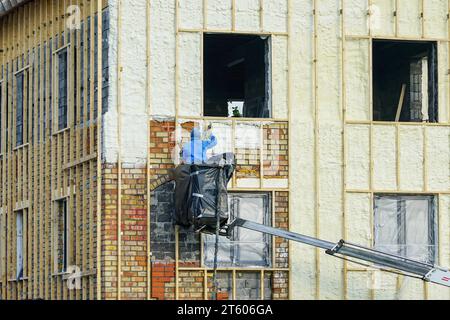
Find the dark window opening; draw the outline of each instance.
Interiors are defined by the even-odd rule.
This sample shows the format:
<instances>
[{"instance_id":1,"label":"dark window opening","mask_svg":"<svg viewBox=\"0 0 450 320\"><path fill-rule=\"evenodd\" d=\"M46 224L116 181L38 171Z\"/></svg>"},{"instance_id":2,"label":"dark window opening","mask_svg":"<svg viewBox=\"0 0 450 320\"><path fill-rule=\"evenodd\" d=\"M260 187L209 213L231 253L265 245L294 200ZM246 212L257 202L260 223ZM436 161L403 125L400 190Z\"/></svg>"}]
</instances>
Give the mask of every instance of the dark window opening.
<instances>
[{"instance_id":1,"label":"dark window opening","mask_svg":"<svg viewBox=\"0 0 450 320\"><path fill-rule=\"evenodd\" d=\"M62 130L68 127L68 123L68 52L66 48L58 53L58 130Z\"/></svg>"},{"instance_id":2,"label":"dark window opening","mask_svg":"<svg viewBox=\"0 0 450 320\"><path fill-rule=\"evenodd\" d=\"M24 73L22 72L16 75L16 82L17 86L16 88L17 92L16 101L16 146L20 146L24 144Z\"/></svg>"},{"instance_id":3,"label":"dark window opening","mask_svg":"<svg viewBox=\"0 0 450 320\"><path fill-rule=\"evenodd\" d=\"M58 232L57 235L58 239L57 254L58 261L59 271L63 272L67 272L68 262L68 227L67 204L67 199L63 199L58 201L57 202L57 224L58 222L57 228Z\"/></svg>"},{"instance_id":4,"label":"dark window opening","mask_svg":"<svg viewBox=\"0 0 450 320\"><path fill-rule=\"evenodd\" d=\"M435 42L373 40L373 121L425 122L438 122L438 92L437 47Z\"/></svg>"},{"instance_id":5,"label":"dark window opening","mask_svg":"<svg viewBox=\"0 0 450 320\"><path fill-rule=\"evenodd\" d=\"M270 95L270 47L269 36L205 34L204 39L204 116L233 117L264 118L271 118Z\"/></svg>"}]
</instances>

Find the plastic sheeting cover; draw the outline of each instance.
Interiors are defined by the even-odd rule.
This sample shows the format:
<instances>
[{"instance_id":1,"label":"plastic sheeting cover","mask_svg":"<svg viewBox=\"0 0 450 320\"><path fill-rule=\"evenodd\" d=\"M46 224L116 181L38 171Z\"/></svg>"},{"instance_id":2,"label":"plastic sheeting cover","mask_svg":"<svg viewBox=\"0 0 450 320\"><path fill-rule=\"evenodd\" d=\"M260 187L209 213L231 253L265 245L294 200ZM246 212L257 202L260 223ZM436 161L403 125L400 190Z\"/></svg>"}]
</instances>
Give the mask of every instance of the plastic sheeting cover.
<instances>
[{"instance_id":1,"label":"plastic sheeting cover","mask_svg":"<svg viewBox=\"0 0 450 320\"><path fill-rule=\"evenodd\" d=\"M214 233L216 229L216 211L220 217L220 226L223 227L228 221L227 185L232 176L234 169L234 164L219 165L211 164L203 164L201 165L180 165L175 170L176 187L175 190L175 213L174 220L179 225L187 227L194 226L195 229L204 232Z\"/></svg>"},{"instance_id":2,"label":"plastic sheeting cover","mask_svg":"<svg viewBox=\"0 0 450 320\"><path fill-rule=\"evenodd\" d=\"M375 249L392 254L398 255L419 261L434 264L436 255L436 243L435 198L432 196L376 196L374 209L375 217Z\"/></svg>"}]
</instances>

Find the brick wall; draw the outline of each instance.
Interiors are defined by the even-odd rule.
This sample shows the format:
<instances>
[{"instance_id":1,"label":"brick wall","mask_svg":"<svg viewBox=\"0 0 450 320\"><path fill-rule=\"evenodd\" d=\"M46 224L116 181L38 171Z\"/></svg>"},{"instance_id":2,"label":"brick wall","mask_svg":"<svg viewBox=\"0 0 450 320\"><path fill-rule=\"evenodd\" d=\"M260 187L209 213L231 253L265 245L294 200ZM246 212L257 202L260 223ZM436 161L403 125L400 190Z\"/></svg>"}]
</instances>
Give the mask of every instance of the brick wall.
<instances>
[{"instance_id":1,"label":"brick wall","mask_svg":"<svg viewBox=\"0 0 450 320\"><path fill-rule=\"evenodd\" d=\"M264 176L268 178L281 178L288 179L289 170L288 165L289 165L288 158L288 123L270 123L272 124L265 125L263 131L263 164Z\"/></svg>"},{"instance_id":2,"label":"brick wall","mask_svg":"<svg viewBox=\"0 0 450 320\"><path fill-rule=\"evenodd\" d=\"M155 189L163 183L167 176L171 168L174 168L172 157L172 152L175 146L175 121L150 121L150 167L151 189Z\"/></svg>"},{"instance_id":3,"label":"brick wall","mask_svg":"<svg viewBox=\"0 0 450 320\"><path fill-rule=\"evenodd\" d=\"M123 164L122 173L122 200L121 204L122 210L122 223L121 227L122 233L122 275L121 290L123 299L145 299L147 286L147 192L146 167L126 164Z\"/></svg>"},{"instance_id":4,"label":"brick wall","mask_svg":"<svg viewBox=\"0 0 450 320\"><path fill-rule=\"evenodd\" d=\"M118 261L117 256L117 252L118 248L117 243L117 210L118 190L117 186L118 176L118 172L117 165L109 164L104 164L102 170L103 177L102 196L102 252L102 259L101 263L102 267L102 283L103 299L117 299L117 265Z\"/></svg>"},{"instance_id":5,"label":"brick wall","mask_svg":"<svg viewBox=\"0 0 450 320\"><path fill-rule=\"evenodd\" d=\"M289 214L288 209L289 205L288 200L288 192L275 192L275 216L275 227L285 230L289 230ZM289 242L288 240L277 237L275 239L275 267L280 268L289 268Z\"/></svg>"},{"instance_id":6,"label":"brick wall","mask_svg":"<svg viewBox=\"0 0 450 320\"><path fill-rule=\"evenodd\" d=\"M121 228L121 248L122 252L121 259L121 299L145 299L147 295L147 191L146 167L142 166L123 164L122 168L121 217L122 221ZM103 165L103 194L102 205L103 209L102 256L102 283L105 299L114 299L118 297L117 291L118 271L117 205L118 197L118 174L117 165Z\"/></svg>"}]
</instances>

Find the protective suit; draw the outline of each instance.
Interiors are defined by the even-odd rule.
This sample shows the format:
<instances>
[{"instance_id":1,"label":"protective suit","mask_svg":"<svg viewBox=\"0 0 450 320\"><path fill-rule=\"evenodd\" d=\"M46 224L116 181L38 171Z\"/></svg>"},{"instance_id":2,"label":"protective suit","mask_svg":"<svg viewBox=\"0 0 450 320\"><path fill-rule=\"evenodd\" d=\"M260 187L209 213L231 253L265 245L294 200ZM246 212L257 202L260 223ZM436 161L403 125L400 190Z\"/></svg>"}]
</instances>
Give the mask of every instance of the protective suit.
<instances>
[{"instance_id":1,"label":"protective suit","mask_svg":"<svg viewBox=\"0 0 450 320\"><path fill-rule=\"evenodd\" d=\"M206 163L208 159L206 154L208 149L210 149L217 145L217 140L215 136L211 134L210 138L206 140L202 140L201 133L198 128L194 128L191 132L191 141L183 145L182 152L182 159L185 164L202 164Z\"/></svg>"}]
</instances>

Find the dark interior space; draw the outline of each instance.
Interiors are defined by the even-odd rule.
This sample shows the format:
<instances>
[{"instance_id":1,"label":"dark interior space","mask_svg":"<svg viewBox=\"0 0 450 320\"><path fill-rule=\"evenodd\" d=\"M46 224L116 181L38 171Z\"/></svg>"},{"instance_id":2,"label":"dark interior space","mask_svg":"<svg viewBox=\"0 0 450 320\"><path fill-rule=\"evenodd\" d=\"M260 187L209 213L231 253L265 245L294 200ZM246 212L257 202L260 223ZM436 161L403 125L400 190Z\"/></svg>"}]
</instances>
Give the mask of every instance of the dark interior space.
<instances>
[{"instance_id":1,"label":"dark interior space","mask_svg":"<svg viewBox=\"0 0 450 320\"><path fill-rule=\"evenodd\" d=\"M437 122L438 118L437 47L435 42L374 40L373 45L373 121L425 122Z\"/></svg>"},{"instance_id":2,"label":"dark interior space","mask_svg":"<svg viewBox=\"0 0 450 320\"><path fill-rule=\"evenodd\" d=\"M271 116L269 99L270 77L270 62L269 37L251 35L205 34L204 39L204 116L230 117L267 118Z\"/></svg>"}]
</instances>

